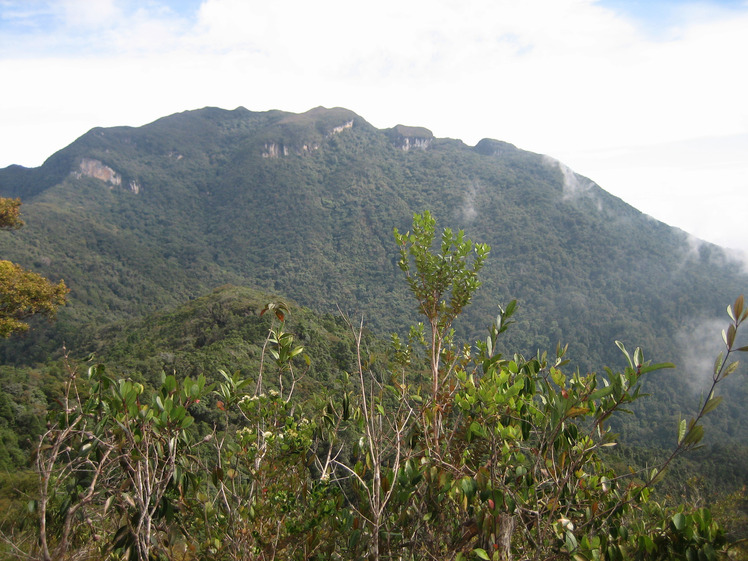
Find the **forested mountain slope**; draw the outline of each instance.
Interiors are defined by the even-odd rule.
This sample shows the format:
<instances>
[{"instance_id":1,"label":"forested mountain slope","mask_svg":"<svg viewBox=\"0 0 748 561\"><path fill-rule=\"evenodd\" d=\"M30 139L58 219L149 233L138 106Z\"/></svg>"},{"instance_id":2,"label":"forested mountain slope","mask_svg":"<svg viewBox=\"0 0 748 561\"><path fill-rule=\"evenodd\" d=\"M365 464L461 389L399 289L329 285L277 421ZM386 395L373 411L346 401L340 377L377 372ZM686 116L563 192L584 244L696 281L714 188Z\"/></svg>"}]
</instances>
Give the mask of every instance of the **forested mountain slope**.
<instances>
[{"instance_id":1,"label":"forested mountain slope","mask_svg":"<svg viewBox=\"0 0 748 561\"><path fill-rule=\"evenodd\" d=\"M500 303L519 299L517 321L504 340L507 349L533 354L539 349L555 349L557 342L570 343L570 355L583 371L622 361L614 340L644 347L646 358L677 363L678 371L653 377L647 389L655 395L642 424L624 427L624 437L646 441L671 439L679 410L690 415L719 345L725 306L748 287L748 277L718 247L701 242L642 213L552 159L520 150L508 143L485 139L472 148L458 140L434 138L426 128L401 126L379 131L350 110L317 108L302 114L207 108L169 116L143 127L95 128L33 170L12 166L0 171L0 196L22 197L26 229L0 236L0 255L54 279L63 277L72 291L69 304L52 330L41 326L27 337L2 344L5 363L41 360L63 343L85 345L85 334L110 322L177 305L227 282L278 293L321 312L362 313L369 328L383 335L417 320L398 266L391 228L408 229L413 212L430 209L441 225L464 229L469 238L490 244L493 250L482 274L483 286L457 329L463 335L482 338ZM712 419L726 440L748 441L748 421L742 407L747 385L744 374L735 377L729 398Z\"/></svg>"}]
</instances>

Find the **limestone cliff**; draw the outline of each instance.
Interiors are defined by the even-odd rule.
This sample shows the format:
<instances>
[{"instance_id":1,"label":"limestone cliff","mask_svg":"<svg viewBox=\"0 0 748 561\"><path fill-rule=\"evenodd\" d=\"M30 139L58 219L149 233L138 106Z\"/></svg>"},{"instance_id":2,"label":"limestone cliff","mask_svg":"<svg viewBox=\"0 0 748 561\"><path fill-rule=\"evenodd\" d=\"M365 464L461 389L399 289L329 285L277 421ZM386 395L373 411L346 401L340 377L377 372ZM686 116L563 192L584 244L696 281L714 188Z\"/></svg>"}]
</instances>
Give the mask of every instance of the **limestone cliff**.
<instances>
[{"instance_id":1,"label":"limestone cliff","mask_svg":"<svg viewBox=\"0 0 748 561\"><path fill-rule=\"evenodd\" d=\"M272 126L272 130L269 134L270 138L263 144L262 153L263 158L275 158L287 156L291 154L302 155L307 155L319 149L328 139L354 127L355 114L347 110L336 109L328 109L319 107L302 114L290 114Z\"/></svg>"},{"instance_id":2,"label":"limestone cliff","mask_svg":"<svg viewBox=\"0 0 748 561\"><path fill-rule=\"evenodd\" d=\"M400 124L388 130L387 133L392 142L402 150L407 151L414 148L424 150L428 149L431 145L434 139L433 133L430 130L423 127L416 127L401 125Z\"/></svg>"},{"instance_id":3,"label":"limestone cliff","mask_svg":"<svg viewBox=\"0 0 748 561\"><path fill-rule=\"evenodd\" d=\"M111 188L122 186L122 176L110 167L95 159L89 158L82 158L79 164L79 169L72 174L77 178L91 177L109 184ZM132 193L137 194L140 192L141 186L139 182L135 180L128 180L127 187Z\"/></svg>"},{"instance_id":4,"label":"limestone cliff","mask_svg":"<svg viewBox=\"0 0 748 561\"><path fill-rule=\"evenodd\" d=\"M87 158L82 158L79 165L79 171L74 174L79 178L85 176L95 178L110 184L113 186L120 186L122 182L121 174L119 174L111 168L105 165L99 160Z\"/></svg>"}]
</instances>

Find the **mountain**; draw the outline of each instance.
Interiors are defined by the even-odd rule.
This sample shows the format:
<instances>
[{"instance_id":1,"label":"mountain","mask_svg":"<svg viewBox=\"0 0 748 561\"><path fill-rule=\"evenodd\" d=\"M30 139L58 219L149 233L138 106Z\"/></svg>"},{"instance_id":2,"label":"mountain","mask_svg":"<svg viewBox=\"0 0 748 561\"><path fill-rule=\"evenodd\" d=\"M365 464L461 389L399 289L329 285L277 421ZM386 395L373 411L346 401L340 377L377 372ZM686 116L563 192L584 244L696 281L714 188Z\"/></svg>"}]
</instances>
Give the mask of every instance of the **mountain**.
<instances>
[{"instance_id":1,"label":"mountain","mask_svg":"<svg viewBox=\"0 0 748 561\"><path fill-rule=\"evenodd\" d=\"M209 108L169 116L142 127L95 128L33 170L13 165L0 171L0 196L22 197L25 229L0 236L1 255L53 279L64 278L71 291L70 303L53 328L41 325L27 337L3 343L0 353L4 363L42 361L64 342L85 348L88 335L110 322L139 318L148 312L171 308L228 283L284 295L321 313L363 314L367 326L381 336L419 320L398 266L391 229L408 230L413 213L429 209L442 226L464 229L469 238L492 245L491 257L482 274L484 285L457 328L462 337L483 337L499 305L517 298L521 309L504 342L506 349L531 354L567 342L575 365L585 371L620 366L623 358L613 341L644 347L645 358L676 363L677 371L653 377L646 389L655 395L638 426L624 426L625 437L642 442L672 442L679 411L692 414L719 347L721 329L726 326L725 307L748 287L748 277L721 248L695 239L640 212L555 160L519 149L507 142L485 139L471 147L458 140L437 138L426 128L400 125L380 131L350 110L317 108L302 114ZM728 441L745 442L748 438L748 419L740 404L748 395L743 371L729 389L730 396L711 419Z\"/></svg>"},{"instance_id":2,"label":"mountain","mask_svg":"<svg viewBox=\"0 0 748 561\"><path fill-rule=\"evenodd\" d=\"M265 387L278 389L281 378L287 390L293 385L294 398L301 406L314 396L317 400L338 390L343 371L351 372L355 363L355 345L350 327L340 315L318 314L289 300L248 288L223 285L205 295L175 307L156 311L138 318L113 322L89 335L84 346L71 347L70 361L48 360L41 364L22 366L0 365L0 472L6 474L27 466L44 429L48 406L57 403L68 374L67 363L82 375L90 364L103 363L110 375L132 379L151 387L159 387L163 373L178 373L180 378L206 376L210 383L223 380L219 371L254 379L261 367L262 350L276 315L261 312L269 302L284 303L290 310L282 329L293 336L293 344L304 348L293 378L287 370L281 375L273 361L266 360L263 366ZM194 416L208 427L223 423L221 412L209 398L192 408ZM0 485L0 505L6 495ZM372 340L371 349L378 348L377 341Z\"/></svg>"},{"instance_id":3,"label":"mountain","mask_svg":"<svg viewBox=\"0 0 748 561\"><path fill-rule=\"evenodd\" d=\"M177 372L182 376L196 378L203 373L212 381L219 379L218 370L229 373L240 372L243 378L252 378L259 369L262 350L274 314L261 312L269 302L280 302L281 298L248 288L224 285L203 296L171 309L155 312L136 319L117 322L97 332L96 340L89 350L121 375L138 377L157 387L162 372ZM309 361L300 377L296 391L307 395L319 389L321 384L331 387L344 371L351 371L354 366L355 348L350 327L340 315L319 314L287 300L282 300L290 309L283 330L294 335L294 343L303 346ZM265 371L270 373L270 386L277 385L271 365L265 365Z\"/></svg>"}]
</instances>

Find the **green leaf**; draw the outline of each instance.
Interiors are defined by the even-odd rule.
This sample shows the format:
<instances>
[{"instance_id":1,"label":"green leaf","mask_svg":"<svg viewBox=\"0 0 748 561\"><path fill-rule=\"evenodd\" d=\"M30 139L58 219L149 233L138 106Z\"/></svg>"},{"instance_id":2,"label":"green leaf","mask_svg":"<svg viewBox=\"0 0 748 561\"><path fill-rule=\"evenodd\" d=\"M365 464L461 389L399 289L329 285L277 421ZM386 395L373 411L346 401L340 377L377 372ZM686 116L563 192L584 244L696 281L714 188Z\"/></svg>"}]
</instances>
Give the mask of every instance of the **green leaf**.
<instances>
[{"instance_id":1,"label":"green leaf","mask_svg":"<svg viewBox=\"0 0 748 561\"><path fill-rule=\"evenodd\" d=\"M190 388L190 395L189 393L190 398L194 400L200 396L200 387L197 383L193 383Z\"/></svg>"},{"instance_id":2,"label":"green leaf","mask_svg":"<svg viewBox=\"0 0 748 561\"><path fill-rule=\"evenodd\" d=\"M482 425L475 421L470 424L469 432L478 437L483 438L487 435Z\"/></svg>"},{"instance_id":3,"label":"green leaf","mask_svg":"<svg viewBox=\"0 0 748 561\"><path fill-rule=\"evenodd\" d=\"M686 420L682 419L679 424L678 435L677 443L679 444L682 442L684 437L686 433Z\"/></svg>"},{"instance_id":4,"label":"green leaf","mask_svg":"<svg viewBox=\"0 0 748 561\"><path fill-rule=\"evenodd\" d=\"M471 500L475 494L476 488L476 483L474 479L469 476L465 476L460 482L460 486L463 492L468 499Z\"/></svg>"},{"instance_id":5,"label":"green leaf","mask_svg":"<svg viewBox=\"0 0 748 561\"><path fill-rule=\"evenodd\" d=\"M723 340L727 346L728 349L731 349L733 345L736 333L735 326L732 324L728 326L727 333L723 329L722 334Z\"/></svg>"},{"instance_id":6,"label":"green leaf","mask_svg":"<svg viewBox=\"0 0 748 561\"><path fill-rule=\"evenodd\" d=\"M620 341L616 340L615 343L618 347L624 354L626 357L630 367L634 369L634 366L631 358L628 352L625 348L624 344Z\"/></svg>"},{"instance_id":7,"label":"green leaf","mask_svg":"<svg viewBox=\"0 0 748 561\"><path fill-rule=\"evenodd\" d=\"M676 513L671 519L674 528L679 532L684 530L686 523L686 517L681 513Z\"/></svg>"},{"instance_id":8,"label":"green leaf","mask_svg":"<svg viewBox=\"0 0 748 561\"><path fill-rule=\"evenodd\" d=\"M565 541L568 552L572 552L577 549L578 545L577 541L574 535L571 531L566 531L565 537Z\"/></svg>"},{"instance_id":9,"label":"green leaf","mask_svg":"<svg viewBox=\"0 0 748 561\"><path fill-rule=\"evenodd\" d=\"M725 378L731 374L737 369L739 365L739 361L736 361L731 363L727 366L722 374L721 378Z\"/></svg>"},{"instance_id":10,"label":"green leaf","mask_svg":"<svg viewBox=\"0 0 748 561\"><path fill-rule=\"evenodd\" d=\"M655 545L653 541L649 536L644 535L639 537L640 546L643 546L647 553L651 553L654 551Z\"/></svg>"},{"instance_id":11,"label":"green leaf","mask_svg":"<svg viewBox=\"0 0 748 561\"><path fill-rule=\"evenodd\" d=\"M485 560L490 561L490 558L485 550L481 548L477 548L473 550L473 553L479 558Z\"/></svg>"},{"instance_id":12,"label":"green leaf","mask_svg":"<svg viewBox=\"0 0 748 561\"><path fill-rule=\"evenodd\" d=\"M177 422L181 421L187 413L186 407L179 405L170 412L170 420Z\"/></svg>"},{"instance_id":13,"label":"green leaf","mask_svg":"<svg viewBox=\"0 0 748 561\"><path fill-rule=\"evenodd\" d=\"M722 396L712 396L706 403L703 409L703 414L706 414L712 411L720 404L722 400Z\"/></svg>"},{"instance_id":14,"label":"green leaf","mask_svg":"<svg viewBox=\"0 0 748 561\"><path fill-rule=\"evenodd\" d=\"M551 368L550 372L553 382L558 386L562 388L565 386L565 381L566 379L562 372L555 368Z\"/></svg>"},{"instance_id":15,"label":"green leaf","mask_svg":"<svg viewBox=\"0 0 748 561\"><path fill-rule=\"evenodd\" d=\"M645 374L654 371L662 369L670 369L675 368L675 364L667 362L665 363L660 363L649 365L643 365L640 370L640 374Z\"/></svg>"},{"instance_id":16,"label":"green leaf","mask_svg":"<svg viewBox=\"0 0 748 561\"><path fill-rule=\"evenodd\" d=\"M643 358L643 353L640 347L637 347L634 352L634 358L633 358L635 366L638 368L642 366L644 361Z\"/></svg>"},{"instance_id":17,"label":"green leaf","mask_svg":"<svg viewBox=\"0 0 748 561\"><path fill-rule=\"evenodd\" d=\"M605 397L613 392L613 386L606 386L595 391L590 394L589 399L596 400Z\"/></svg>"},{"instance_id":18,"label":"green leaf","mask_svg":"<svg viewBox=\"0 0 748 561\"><path fill-rule=\"evenodd\" d=\"M667 472L667 468L658 470L654 468L651 473L650 485L655 485L664 479Z\"/></svg>"},{"instance_id":19,"label":"green leaf","mask_svg":"<svg viewBox=\"0 0 748 561\"><path fill-rule=\"evenodd\" d=\"M683 442L687 446L697 444L703 437L704 430L702 425L692 425L689 430Z\"/></svg>"},{"instance_id":20,"label":"green leaf","mask_svg":"<svg viewBox=\"0 0 748 561\"><path fill-rule=\"evenodd\" d=\"M705 557L707 561L717 561L718 557L716 552L713 547L709 543L705 543L702 549L702 552Z\"/></svg>"},{"instance_id":21,"label":"green leaf","mask_svg":"<svg viewBox=\"0 0 748 561\"><path fill-rule=\"evenodd\" d=\"M720 352L717 357L714 364L713 373L716 375L720 370L723 364L724 358L724 356L722 352Z\"/></svg>"},{"instance_id":22,"label":"green leaf","mask_svg":"<svg viewBox=\"0 0 748 561\"><path fill-rule=\"evenodd\" d=\"M173 375L169 375L164 379L163 388L162 388L165 394L168 395L175 391L177 384L176 379Z\"/></svg>"},{"instance_id":23,"label":"green leaf","mask_svg":"<svg viewBox=\"0 0 748 561\"><path fill-rule=\"evenodd\" d=\"M733 307L735 316L733 319L737 318L741 318L743 314L744 304L744 299L743 295L739 295L736 299Z\"/></svg>"}]
</instances>

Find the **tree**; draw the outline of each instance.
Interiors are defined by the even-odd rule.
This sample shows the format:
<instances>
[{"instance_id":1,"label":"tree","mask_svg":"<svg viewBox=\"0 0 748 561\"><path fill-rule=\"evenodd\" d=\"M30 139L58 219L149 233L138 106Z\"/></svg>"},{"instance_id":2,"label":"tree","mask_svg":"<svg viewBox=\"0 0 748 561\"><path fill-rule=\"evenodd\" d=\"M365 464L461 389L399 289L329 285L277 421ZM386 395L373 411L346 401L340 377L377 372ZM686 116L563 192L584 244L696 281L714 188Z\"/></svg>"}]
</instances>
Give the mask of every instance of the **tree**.
<instances>
[{"instance_id":1,"label":"tree","mask_svg":"<svg viewBox=\"0 0 748 561\"><path fill-rule=\"evenodd\" d=\"M378 434L376 442L397 442L388 457L369 444L362 460L347 469L367 492L358 496L357 513L376 512L376 517L362 516L373 541L368 550L372 558L485 560L508 561L515 555L523 559L716 559L716 550L725 544L724 532L712 519L708 511L683 505L673 511L654 500L653 489L664 476L672 458L693 448L702 437L701 418L719 404L714 387L735 369L737 363L726 360L732 352L748 350L734 345L737 330L748 315L741 296L727 309L732 321L723 335L727 354L718 358L708 396L694 420L679 423L675 450L662 465L642 471L615 473L603 452L616 444L607 421L644 395L640 392L643 376L673 365L647 363L639 347L631 355L622 343L616 342L627 360L621 372L605 368L605 375L564 372L566 348L559 344L553 358L542 352L528 359L518 354L506 358L496 351L498 336L510 325L516 302L501 310L485 341L460 347L454 343L450 326L480 284L476 275L490 248L445 230L438 251L434 247L434 221L428 213L414 216L413 234L394 233L410 288L432 331L428 341L420 327L413 328L407 347L396 339L398 355L408 371L404 379L393 375L391 384L399 401L387 415L382 409L378 418L364 408L364 439L371 441L371 425L390 428L390 434ZM417 361L419 345L425 347L426 368L431 374L431 395L421 400L419 390L409 385L421 367ZM406 418L407 425L381 422L400 410L421 412ZM361 404L377 403L377 385L368 390L361 384ZM378 498L386 492L386 504ZM475 250L474 262L467 260Z\"/></svg>"},{"instance_id":2,"label":"tree","mask_svg":"<svg viewBox=\"0 0 748 561\"><path fill-rule=\"evenodd\" d=\"M39 477L38 497L34 503L39 523L38 549L18 556L46 561L65 558L74 547L94 557L105 557L106 553L119 552L134 561L148 561L154 549L159 550L177 530L175 518L180 490L187 486L193 466L191 451L202 444L188 429L195 420L187 410L208 392L204 376L179 382L173 375L163 376L161 388L148 399L143 385L128 379L112 379L101 364L91 366L84 378L66 357L67 377L59 409L50 411L47 431L40 438L34 463Z\"/></svg>"},{"instance_id":3,"label":"tree","mask_svg":"<svg viewBox=\"0 0 748 561\"><path fill-rule=\"evenodd\" d=\"M0 198L0 228L6 229L19 228L24 224L20 217L20 207L21 203L20 199Z\"/></svg>"},{"instance_id":4,"label":"tree","mask_svg":"<svg viewBox=\"0 0 748 561\"><path fill-rule=\"evenodd\" d=\"M442 405L441 401L444 396L440 393L443 383L450 374L449 359L446 370L442 368L444 345L451 345L451 327L453 322L471 301L473 294L481 285L477 274L482 268L490 250L487 244L475 244L465 237L462 229L455 235L451 229L445 228L440 238L439 253L432 251L435 238L435 220L427 210L421 215L415 213L413 221L413 232L400 233L394 228L394 237L400 252L399 266L406 275L410 288L419 305L419 311L426 316L430 329L429 362L432 380L431 397L433 406L430 415L433 437L438 440L441 429Z\"/></svg>"},{"instance_id":5,"label":"tree","mask_svg":"<svg viewBox=\"0 0 748 561\"><path fill-rule=\"evenodd\" d=\"M59 306L64 305L68 291L64 281L54 284L38 274L26 270L8 260L0 260L0 337L7 337L16 332L28 330L28 325L24 322L30 317L37 314L53 318ZM21 203L19 199L0 198L0 229L16 229L23 225L19 210Z\"/></svg>"},{"instance_id":6,"label":"tree","mask_svg":"<svg viewBox=\"0 0 748 561\"><path fill-rule=\"evenodd\" d=\"M292 401L296 381L302 376L295 372L293 358L305 359L302 346L296 344L295 336L285 330L285 319L289 312L287 304L281 302L268 304L261 313L272 312L276 319L270 327L263 346L259 370L255 380L242 378L239 373L229 374L223 371L214 393L217 398L216 406L223 414L223 424L214 428L213 448L202 455L202 472L211 474L202 480L200 491L192 496L198 501L186 501L194 513L193 522L211 521L203 525L196 524L195 533L203 535L202 556L226 561L328 558L325 552L335 548L337 535L331 532L330 525L336 520L332 513L340 507L339 497L329 491L327 483L311 476L309 465L314 457L315 423L304 415L299 403ZM275 364L278 384L263 378L265 368Z\"/></svg>"},{"instance_id":7,"label":"tree","mask_svg":"<svg viewBox=\"0 0 748 561\"><path fill-rule=\"evenodd\" d=\"M352 513L369 528L369 539L351 541L351 553L355 553L360 543L365 547L369 558L378 561L388 550L392 551L392 535L400 530L393 517L390 502L396 502L395 494L400 491L396 479L402 471L402 466L412 457L412 451L407 444L408 433L413 427L414 406L409 394L409 387L404 375L398 379L393 376L389 384L372 375L369 362L362 358L362 344L363 320L357 329L349 322L356 346L356 366L358 382L358 407L354 418L356 427L362 436L354 447L356 461L349 464L339 459L338 453L332 461L333 468L340 467L345 477L351 480L355 495L349 502ZM348 420L349 396L344 393L344 401L338 415L333 415L335 427L330 443L330 451L336 443L335 435L339 430L340 420ZM352 535L360 536L364 533L357 528ZM328 413L335 413L333 406L328 409ZM388 548L379 549L386 541Z\"/></svg>"}]
</instances>

